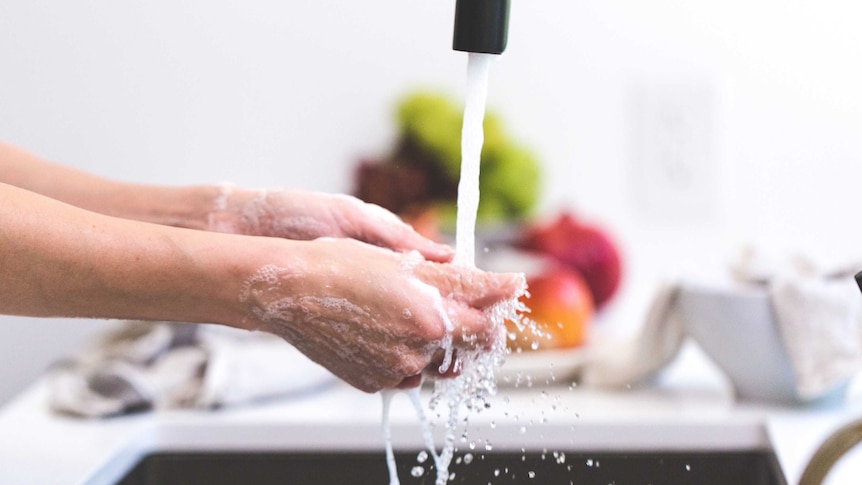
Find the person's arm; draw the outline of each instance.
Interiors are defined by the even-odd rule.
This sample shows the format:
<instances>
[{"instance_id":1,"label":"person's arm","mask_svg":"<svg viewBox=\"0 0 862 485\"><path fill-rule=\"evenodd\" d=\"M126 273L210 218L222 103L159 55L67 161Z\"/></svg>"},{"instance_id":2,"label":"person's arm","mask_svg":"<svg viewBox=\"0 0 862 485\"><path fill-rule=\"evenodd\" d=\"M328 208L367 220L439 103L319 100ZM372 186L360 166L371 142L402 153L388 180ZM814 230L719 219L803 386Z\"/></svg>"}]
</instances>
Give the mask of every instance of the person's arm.
<instances>
[{"instance_id":1,"label":"person's arm","mask_svg":"<svg viewBox=\"0 0 862 485\"><path fill-rule=\"evenodd\" d=\"M47 161L20 149L0 142L0 183L7 183L90 211L117 217L178 227L241 234L279 237L289 239L308 240L320 237L347 237L399 251L418 250L425 258L435 261L449 261L454 254L451 247L433 242L423 237L388 211L352 197L297 190L277 189L247 189L224 184L177 187L126 183L103 178L72 168Z\"/></svg>"},{"instance_id":2,"label":"person's arm","mask_svg":"<svg viewBox=\"0 0 862 485\"><path fill-rule=\"evenodd\" d=\"M442 357L440 351L448 317L452 320L456 348L470 349L493 340L493 327L485 311L496 302L513 297L523 281L514 275L498 275L424 260L417 252L399 253L349 239L323 239L304 241L206 232L139 222L97 214L6 184L0 184L0 313L31 316L91 317L214 323L275 333L352 385L368 392L415 382L415 376Z\"/></svg>"},{"instance_id":3,"label":"person's arm","mask_svg":"<svg viewBox=\"0 0 862 485\"><path fill-rule=\"evenodd\" d=\"M242 276L226 272L227 264L212 258L242 249L251 261L255 253L237 237L187 230L111 217L85 210L6 184L0 184L0 313L33 316L55 316L168 320L223 323L237 322L241 312L236 296L236 282L230 290L230 279Z\"/></svg>"},{"instance_id":4,"label":"person's arm","mask_svg":"<svg viewBox=\"0 0 862 485\"><path fill-rule=\"evenodd\" d=\"M208 217L221 190L215 186L171 187L120 182L96 176L74 168L50 162L19 148L0 142L0 182L19 187L93 212L140 221L198 229L208 229Z\"/></svg>"}]
</instances>

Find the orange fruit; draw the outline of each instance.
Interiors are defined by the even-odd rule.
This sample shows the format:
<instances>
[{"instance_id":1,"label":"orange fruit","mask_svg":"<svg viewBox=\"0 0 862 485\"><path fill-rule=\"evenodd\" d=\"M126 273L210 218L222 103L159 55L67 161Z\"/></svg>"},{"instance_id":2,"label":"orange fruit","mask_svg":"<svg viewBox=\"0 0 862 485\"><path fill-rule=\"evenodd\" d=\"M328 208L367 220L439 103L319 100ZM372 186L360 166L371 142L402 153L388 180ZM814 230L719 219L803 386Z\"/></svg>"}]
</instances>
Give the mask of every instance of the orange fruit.
<instances>
[{"instance_id":1,"label":"orange fruit","mask_svg":"<svg viewBox=\"0 0 862 485\"><path fill-rule=\"evenodd\" d=\"M525 320L535 323L524 326L517 325L513 322L507 322L508 331L515 334L515 340L508 339L509 348L531 350L557 348L569 348L579 346L585 342L589 323L594 313L594 304L589 287L579 273L567 268L555 267L550 270L527 279L529 296L525 295L521 297L521 302L531 311L523 315Z\"/></svg>"}]
</instances>

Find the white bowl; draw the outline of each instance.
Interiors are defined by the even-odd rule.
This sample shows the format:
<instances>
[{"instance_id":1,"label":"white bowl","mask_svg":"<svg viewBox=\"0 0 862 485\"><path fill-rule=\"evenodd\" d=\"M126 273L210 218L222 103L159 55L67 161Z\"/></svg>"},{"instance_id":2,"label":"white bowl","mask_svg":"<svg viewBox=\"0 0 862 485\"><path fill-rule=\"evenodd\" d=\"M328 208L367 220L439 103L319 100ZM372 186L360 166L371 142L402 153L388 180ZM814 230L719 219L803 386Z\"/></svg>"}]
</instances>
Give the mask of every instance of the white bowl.
<instances>
[{"instance_id":1,"label":"white bowl","mask_svg":"<svg viewBox=\"0 0 862 485\"><path fill-rule=\"evenodd\" d=\"M782 339L767 291L763 288L749 287L724 288L683 285L677 298L677 311L687 332L728 376L739 398L743 400L785 404L822 406L839 404L843 401L847 387L846 383L817 398L808 400L800 398L796 391L796 382L792 366Z\"/></svg>"}]
</instances>

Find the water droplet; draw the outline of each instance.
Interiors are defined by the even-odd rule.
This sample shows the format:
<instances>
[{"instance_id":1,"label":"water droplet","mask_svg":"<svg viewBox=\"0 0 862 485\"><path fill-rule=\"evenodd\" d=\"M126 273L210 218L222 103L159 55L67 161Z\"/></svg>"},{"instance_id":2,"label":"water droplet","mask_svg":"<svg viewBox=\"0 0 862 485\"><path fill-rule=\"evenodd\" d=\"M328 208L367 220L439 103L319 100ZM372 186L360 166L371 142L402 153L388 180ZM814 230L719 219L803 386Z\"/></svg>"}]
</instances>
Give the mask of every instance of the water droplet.
<instances>
[{"instance_id":1,"label":"water droplet","mask_svg":"<svg viewBox=\"0 0 862 485\"><path fill-rule=\"evenodd\" d=\"M533 350L537 350L539 347L539 342L534 340L529 347Z\"/></svg>"},{"instance_id":2,"label":"water droplet","mask_svg":"<svg viewBox=\"0 0 862 485\"><path fill-rule=\"evenodd\" d=\"M493 450L493 446L490 442L486 442L485 445L485 450L487 451L491 451Z\"/></svg>"},{"instance_id":3,"label":"water droplet","mask_svg":"<svg viewBox=\"0 0 862 485\"><path fill-rule=\"evenodd\" d=\"M421 466L414 466L411 470L411 475L414 477L421 477L424 473L424 468Z\"/></svg>"},{"instance_id":4,"label":"water droplet","mask_svg":"<svg viewBox=\"0 0 862 485\"><path fill-rule=\"evenodd\" d=\"M496 422L492 420L490 423L490 428L496 428Z\"/></svg>"},{"instance_id":5,"label":"water droplet","mask_svg":"<svg viewBox=\"0 0 862 485\"><path fill-rule=\"evenodd\" d=\"M535 478L536 475L534 471L528 471L528 477L531 479Z\"/></svg>"},{"instance_id":6,"label":"water droplet","mask_svg":"<svg viewBox=\"0 0 862 485\"><path fill-rule=\"evenodd\" d=\"M495 477L498 477L500 475L500 471L499 469L495 469L493 473Z\"/></svg>"},{"instance_id":7,"label":"water droplet","mask_svg":"<svg viewBox=\"0 0 862 485\"><path fill-rule=\"evenodd\" d=\"M526 426L521 426L519 429L520 434L525 434L527 430Z\"/></svg>"},{"instance_id":8,"label":"water droplet","mask_svg":"<svg viewBox=\"0 0 862 485\"><path fill-rule=\"evenodd\" d=\"M691 469L691 468L690 464L686 464L685 467L686 471L690 471Z\"/></svg>"},{"instance_id":9,"label":"water droplet","mask_svg":"<svg viewBox=\"0 0 862 485\"><path fill-rule=\"evenodd\" d=\"M453 473L450 473L449 478L450 481L454 480L456 476L455 472L451 472Z\"/></svg>"},{"instance_id":10,"label":"water droplet","mask_svg":"<svg viewBox=\"0 0 862 485\"><path fill-rule=\"evenodd\" d=\"M470 464L473 460L473 455L470 453L468 453L464 455L463 459L463 463L466 464Z\"/></svg>"},{"instance_id":11,"label":"water droplet","mask_svg":"<svg viewBox=\"0 0 862 485\"><path fill-rule=\"evenodd\" d=\"M593 461L592 459L588 459L586 460L586 464L588 467L592 467L594 462Z\"/></svg>"},{"instance_id":12,"label":"water droplet","mask_svg":"<svg viewBox=\"0 0 862 485\"><path fill-rule=\"evenodd\" d=\"M416 459L418 463L425 463L428 458L428 453L424 450L419 452Z\"/></svg>"}]
</instances>

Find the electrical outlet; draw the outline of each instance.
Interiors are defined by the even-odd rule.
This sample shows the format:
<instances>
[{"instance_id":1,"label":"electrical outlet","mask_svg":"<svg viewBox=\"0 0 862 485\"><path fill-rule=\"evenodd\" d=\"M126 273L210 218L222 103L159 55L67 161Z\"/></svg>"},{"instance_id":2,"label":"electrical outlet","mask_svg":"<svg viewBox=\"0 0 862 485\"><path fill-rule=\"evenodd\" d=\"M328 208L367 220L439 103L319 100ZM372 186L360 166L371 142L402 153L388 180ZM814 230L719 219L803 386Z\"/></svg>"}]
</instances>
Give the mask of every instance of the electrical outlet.
<instances>
[{"instance_id":1,"label":"electrical outlet","mask_svg":"<svg viewBox=\"0 0 862 485\"><path fill-rule=\"evenodd\" d=\"M641 214L655 219L674 220L692 220L712 217L716 211L718 183L717 161L715 156L714 115L714 91L709 83L693 81L689 82L643 83L632 91L630 106L631 131L630 136L631 180L636 208Z\"/></svg>"}]
</instances>

